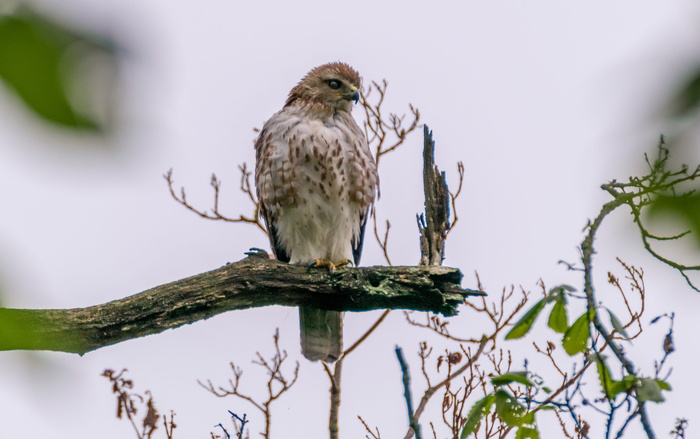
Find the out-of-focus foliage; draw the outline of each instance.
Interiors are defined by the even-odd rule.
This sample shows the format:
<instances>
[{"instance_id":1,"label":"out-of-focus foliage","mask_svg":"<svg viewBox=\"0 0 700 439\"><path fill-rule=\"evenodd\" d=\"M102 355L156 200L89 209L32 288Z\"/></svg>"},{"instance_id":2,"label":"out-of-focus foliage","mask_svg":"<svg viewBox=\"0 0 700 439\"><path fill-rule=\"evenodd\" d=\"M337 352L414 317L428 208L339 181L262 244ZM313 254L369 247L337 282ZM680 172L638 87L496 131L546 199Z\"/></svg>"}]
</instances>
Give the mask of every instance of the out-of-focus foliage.
<instances>
[{"instance_id":1,"label":"out-of-focus foliage","mask_svg":"<svg viewBox=\"0 0 700 439\"><path fill-rule=\"evenodd\" d=\"M685 81L678 89L675 95L672 99L670 107L671 115L673 117L683 118L695 113L700 106L700 65L695 70L690 73Z\"/></svg>"},{"instance_id":2,"label":"out-of-focus foliage","mask_svg":"<svg viewBox=\"0 0 700 439\"><path fill-rule=\"evenodd\" d=\"M669 119L676 121L682 121L683 131L697 131L700 126L700 64L687 74L670 100L668 113ZM653 200L649 213L655 216L660 213L668 214L687 223L695 239L696 244L700 247L700 194L692 192L681 196L673 194L658 196ZM673 136L681 138L686 137L687 132L680 132ZM674 146L674 138L669 138L669 145ZM699 149L700 145L692 145L692 149ZM696 136L688 136L693 140Z\"/></svg>"},{"instance_id":3,"label":"out-of-focus foliage","mask_svg":"<svg viewBox=\"0 0 700 439\"><path fill-rule=\"evenodd\" d=\"M652 217L662 212L670 214L682 220L688 224L690 230L694 236L697 245L700 246L700 194L693 192L682 196L670 195L658 196L654 201L649 211Z\"/></svg>"},{"instance_id":4,"label":"out-of-focus foliage","mask_svg":"<svg viewBox=\"0 0 700 439\"><path fill-rule=\"evenodd\" d=\"M110 110L98 107L113 105L114 99L97 100L111 90L98 90L97 87L113 88L116 68L116 48L108 39L69 28L40 15L26 8L20 8L9 14L0 14L0 78L32 112L41 118L64 127L83 130L102 131L106 128L105 114ZM100 62L100 68L95 68L94 61Z\"/></svg>"}]
</instances>

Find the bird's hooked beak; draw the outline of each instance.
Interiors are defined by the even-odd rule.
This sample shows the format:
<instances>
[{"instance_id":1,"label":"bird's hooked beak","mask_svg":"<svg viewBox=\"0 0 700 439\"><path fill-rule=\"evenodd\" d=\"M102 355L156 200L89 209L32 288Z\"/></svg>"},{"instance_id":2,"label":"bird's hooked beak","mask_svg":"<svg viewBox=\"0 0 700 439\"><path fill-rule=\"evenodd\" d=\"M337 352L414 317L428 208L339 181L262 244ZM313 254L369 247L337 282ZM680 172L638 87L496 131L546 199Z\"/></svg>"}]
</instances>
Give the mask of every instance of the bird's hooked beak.
<instances>
[{"instance_id":1,"label":"bird's hooked beak","mask_svg":"<svg viewBox=\"0 0 700 439\"><path fill-rule=\"evenodd\" d=\"M360 96L358 89L356 87L352 87L351 89L351 93L348 95L348 99L354 101L356 105L359 100Z\"/></svg>"}]
</instances>

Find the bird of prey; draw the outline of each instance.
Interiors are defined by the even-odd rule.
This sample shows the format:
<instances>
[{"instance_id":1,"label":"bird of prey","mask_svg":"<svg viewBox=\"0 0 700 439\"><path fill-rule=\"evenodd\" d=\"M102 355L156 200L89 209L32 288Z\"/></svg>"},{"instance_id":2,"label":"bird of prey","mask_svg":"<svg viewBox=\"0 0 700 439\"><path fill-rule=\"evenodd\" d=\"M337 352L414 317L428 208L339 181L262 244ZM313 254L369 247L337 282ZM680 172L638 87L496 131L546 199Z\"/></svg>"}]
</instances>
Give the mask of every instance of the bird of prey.
<instances>
[{"instance_id":1,"label":"bird of prey","mask_svg":"<svg viewBox=\"0 0 700 439\"><path fill-rule=\"evenodd\" d=\"M351 263L357 266L360 261L365 225L378 192L377 166L363 132L351 115L352 105L358 101L362 77L346 63L334 62L314 68L291 90L283 108L265 123L255 143L256 155L255 181L262 216L266 224L273 252L278 260L294 264L307 264L331 269ZM301 344L303 355L311 361L335 362L342 355L342 313L303 306L300 310Z\"/></svg>"}]
</instances>

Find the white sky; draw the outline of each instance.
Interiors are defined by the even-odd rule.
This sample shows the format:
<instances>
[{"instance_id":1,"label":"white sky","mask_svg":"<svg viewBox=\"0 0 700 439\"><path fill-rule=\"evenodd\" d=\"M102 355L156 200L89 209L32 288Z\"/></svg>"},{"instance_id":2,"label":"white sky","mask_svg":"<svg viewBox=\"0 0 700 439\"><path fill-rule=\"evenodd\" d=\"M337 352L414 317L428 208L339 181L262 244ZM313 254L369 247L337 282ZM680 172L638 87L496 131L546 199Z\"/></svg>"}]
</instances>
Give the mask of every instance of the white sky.
<instances>
[{"instance_id":1,"label":"white sky","mask_svg":"<svg viewBox=\"0 0 700 439\"><path fill-rule=\"evenodd\" d=\"M697 63L700 11L691 1L497 2L357 2L353 4L313 1L282 2L64 1L57 12L122 37L130 58L124 69L120 131L109 145L44 126L16 106L7 92L0 92L0 279L5 306L26 308L83 307L123 297L240 259L249 247L268 245L264 236L250 227L204 221L170 200L162 174L172 167L177 185L186 185L190 201L207 208L210 202L209 175L214 171L224 182L222 209L232 215L248 208L237 188L239 162L253 163L253 130L280 108L289 90L311 67L338 59L352 64L367 80L390 80L387 110L401 112L413 102L436 135L438 163L455 182L457 160L465 162L467 177L459 204L460 222L448 241L446 265L462 268L465 286L475 286L473 272L478 271L486 289L494 295L512 283L537 292L536 282L581 284L578 274L565 271L557 260L576 261L582 228L607 199L599 184L643 171L642 152L651 151L662 127L653 116L681 74ZM227 422L227 409L251 417L252 438L263 425L258 413L237 399L216 399L197 386L196 379L227 381L229 360L245 367L244 384L253 393L265 383L250 363L256 351L270 352L273 330L279 326L291 359L302 362L300 383L274 406L273 438L326 437L328 383L320 366L306 362L298 351L297 315L294 309L278 308L229 313L184 328L102 349L82 357L58 353L0 352L0 438L132 438L129 424L114 419L114 404L107 381L99 376L104 368L128 368L139 390L151 389L161 413L171 409L178 413L176 438L207 437L214 425ZM614 214L599 236L598 277L599 299L606 301L606 271L621 273L614 257L645 269L648 293L646 322L660 313L677 312L676 353L671 357L673 389L666 404L649 406L658 436L664 436L677 416L691 418L691 432L697 428L695 316L700 300L675 273L645 255L626 212ZM342 437L365 437L358 414L389 439L406 432L406 416L393 345L399 343L414 361L417 346L429 334L406 326L396 312L375 336L346 362L341 424ZM392 221L390 246L395 264L413 264L419 259L414 215L422 206L419 134L382 162L379 215ZM651 362L659 353L666 327L658 326L629 350L642 354L642 374L652 374ZM346 316L346 343L353 341L376 317L377 313ZM466 310L450 325L466 337L478 337L483 331ZM366 242L363 264L383 263L377 244ZM421 395L424 384L414 362L414 395ZM526 344L513 344L519 370ZM590 395L597 396L595 376L591 374ZM545 431L554 418L541 417L540 423ZM449 345L433 338L438 353ZM555 339L553 333L541 332L538 340Z\"/></svg>"}]
</instances>

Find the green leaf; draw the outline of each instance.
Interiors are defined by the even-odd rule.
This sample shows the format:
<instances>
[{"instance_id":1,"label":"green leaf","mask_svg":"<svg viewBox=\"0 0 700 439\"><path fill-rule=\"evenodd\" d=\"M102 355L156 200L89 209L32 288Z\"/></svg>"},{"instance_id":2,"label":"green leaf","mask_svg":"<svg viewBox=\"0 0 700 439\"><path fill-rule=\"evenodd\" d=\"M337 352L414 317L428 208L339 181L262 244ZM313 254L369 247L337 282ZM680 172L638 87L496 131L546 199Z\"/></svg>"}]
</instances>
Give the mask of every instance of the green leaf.
<instances>
[{"instance_id":1,"label":"green leaf","mask_svg":"<svg viewBox=\"0 0 700 439\"><path fill-rule=\"evenodd\" d=\"M492 393L478 401L472 406L459 438L464 439L474 432L480 423L484 416L488 414L496 396Z\"/></svg>"},{"instance_id":2,"label":"green leaf","mask_svg":"<svg viewBox=\"0 0 700 439\"><path fill-rule=\"evenodd\" d=\"M528 412L525 406L518 402L517 398L501 388L495 392L495 397L496 411L500 419L508 425L514 427L524 424L530 424L534 423L534 413Z\"/></svg>"},{"instance_id":3,"label":"green leaf","mask_svg":"<svg viewBox=\"0 0 700 439\"><path fill-rule=\"evenodd\" d=\"M505 339L517 339L522 337L529 332L539 314L542 310L547 302L548 298L544 298L536 303L533 307L529 309L526 313L514 326L505 337Z\"/></svg>"},{"instance_id":4,"label":"green leaf","mask_svg":"<svg viewBox=\"0 0 700 439\"><path fill-rule=\"evenodd\" d=\"M107 55L113 62L113 54L108 45L86 35L71 31L28 10L24 9L12 15L0 15L0 79L38 116L54 123L67 127L94 130L100 128L95 116L78 110L75 104L69 97L89 97L94 90L90 88L93 78L75 77L80 67L86 65L86 61L96 59L96 55ZM98 79L104 79L108 76L103 75Z\"/></svg>"},{"instance_id":5,"label":"green leaf","mask_svg":"<svg viewBox=\"0 0 700 439\"><path fill-rule=\"evenodd\" d=\"M608 399L613 399L615 395L611 396L609 391L612 380L612 377L608 367L605 361L606 356L598 354L590 355L590 359L596 363L600 383L604 393Z\"/></svg>"},{"instance_id":6,"label":"green leaf","mask_svg":"<svg viewBox=\"0 0 700 439\"><path fill-rule=\"evenodd\" d=\"M516 432L515 439L538 439L540 438L538 430L534 427L520 426Z\"/></svg>"},{"instance_id":7,"label":"green leaf","mask_svg":"<svg viewBox=\"0 0 700 439\"><path fill-rule=\"evenodd\" d=\"M605 361L606 357L600 354L594 354L590 356L591 360L596 362L597 369L601 386L605 395L609 400L613 400L619 394L626 391L629 388L627 383L623 381L616 381L613 379L609 369Z\"/></svg>"},{"instance_id":8,"label":"green leaf","mask_svg":"<svg viewBox=\"0 0 700 439\"><path fill-rule=\"evenodd\" d=\"M567 354L572 355L585 351L587 347L587 343L590 336L589 317L587 311L577 319L571 327L565 332L562 343Z\"/></svg>"},{"instance_id":9,"label":"green leaf","mask_svg":"<svg viewBox=\"0 0 700 439\"><path fill-rule=\"evenodd\" d=\"M568 328L568 319L566 307L567 302L566 297L563 293L557 299L554 305L550 314L548 322L548 326L555 331L561 333L565 333Z\"/></svg>"},{"instance_id":10,"label":"green leaf","mask_svg":"<svg viewBox=\"0 0 700 439\"><path fill-rule=\"evenodd\" d=\"M662 380L657 379L655 380L659 386L662 390L671 391L672 389L672 388L669 383L666 382Z\"/></svg>"},{"instance_id":11,"label":"green leaf","mask_svg":"<svg viewBox=\"0 0 700 439\"><path fill-rule=\"evenodd\" d=\"M665 400L661 393L661 387L657 380L649 378L640 378L637 385L636 392L637 398L639 402L650 401L659 403Z\"/></svg>"},{"instance_id":12,"label":"green leaf","mask_svg":"<svg viewBox=\"0 0 700 439\"><path fill-rule=\"evenodd\" d=\"M630 388L634 386L637 382L638 378L634 375L629 374L631 375L626 375L623 377L623 381L628 385L628 388Z\"/></svg>"},{"instance_id":13,"label":"green leaf","mask_svg":"<svg viewBox=\"0 0 700 439\"><path fill-rule=\"evenodd\" d=\"M608 313L609 313L610 319L611 324L615 331L619 333L621 335L626 338L630 338L624 327L620 322L618 318L615 316L611 310L607 309Z\"/></svg>"},{"instance_id":14,"label":"green leaf","mask_svg":"<svg viewBox=\"0 0 700 439\"><path fill-rule=\"evenodd\" d=\"M526 385L526 386L531 387L535 385L527 378L528 372L524 371L519 371L517 372L511 372L495 377L491 378L491 383L495 386L500 386L509 384L515 382Z\"/></svg>"}]
</instances>

